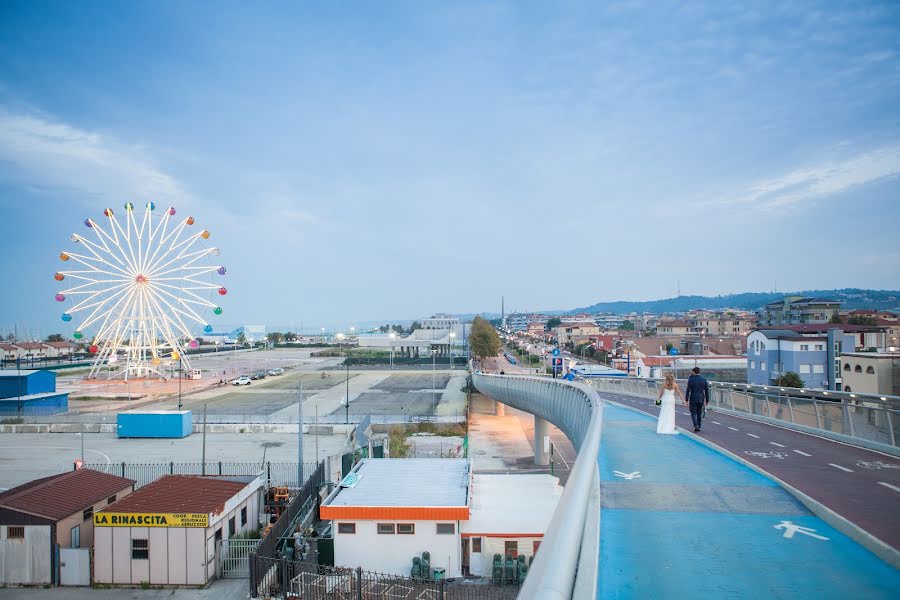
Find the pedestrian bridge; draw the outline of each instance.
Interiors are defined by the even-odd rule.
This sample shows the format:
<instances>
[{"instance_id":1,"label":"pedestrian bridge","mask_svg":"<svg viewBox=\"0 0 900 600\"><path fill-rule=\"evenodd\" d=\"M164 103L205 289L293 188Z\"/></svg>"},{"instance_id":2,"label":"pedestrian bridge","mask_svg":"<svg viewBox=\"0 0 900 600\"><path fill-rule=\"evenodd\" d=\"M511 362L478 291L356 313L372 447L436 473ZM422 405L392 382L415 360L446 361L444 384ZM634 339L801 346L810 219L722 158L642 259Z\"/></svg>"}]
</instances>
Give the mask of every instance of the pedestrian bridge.
<instances>
[{"instance_id":1,"label":"pedestrian bridge","mask_svg":"<svg viewBox=\"0 0 900 600\"><path fill-rule=\"evenodd\" d=\"M571 440L579 455L520 598L896 598L900 587L900 534L896 510L900 496L900 462L888 447L849 445L847 435L814 435L812 424L773 423L751 410L741 414L719 394L699 436L692 434L687 409L676 411L682 435L662 436L655 434L655 382L567 382L547 378L474 373L473 382L478 391L502 403L535 415L537 438L543 419L555 425ZM542 460L540 440L536 439L536 461Z\"/></svg>"}]
</instances>

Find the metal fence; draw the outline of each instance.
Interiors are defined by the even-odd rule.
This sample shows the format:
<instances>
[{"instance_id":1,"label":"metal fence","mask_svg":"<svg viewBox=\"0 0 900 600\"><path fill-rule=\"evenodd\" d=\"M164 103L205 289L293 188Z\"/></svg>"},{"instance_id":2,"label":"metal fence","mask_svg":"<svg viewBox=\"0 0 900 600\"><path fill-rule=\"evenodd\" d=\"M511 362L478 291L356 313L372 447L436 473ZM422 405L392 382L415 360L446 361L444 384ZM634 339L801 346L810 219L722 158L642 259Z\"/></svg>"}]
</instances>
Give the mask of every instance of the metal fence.
<instances>
[{"instance_id":1,"label":"metal fence","mask_svg":"<svg viewBox=\"0 0 900 600\"><path fill-rule=\"evenodd\" d=\"M244 539L230 538L232 539L220 540L221 574L222 578L245 578L249 577L249 557L257 548L261 541L260 539Z\"/></svg>"},{"instance_id":2,"label":"metal fence","mask_svg":"<svg viewBox=\"0 0 900 600\"><path fill-rule=\"evenodd\" d=\"M710 405L714 409L823 435L866 447L897 453L900 449L900 397L859 394L827 390L816 390L710 382ZM589 381L598 391L634 395L647 398L657 398L660 380L625 378L596 378Z\"/></svg>"},{"instance_id":3,"label":"metal fence","mask_svg":"<svg viewBox=\"0 0 900 600\"><path fill-rule=\"evenodd\" d=\"M299 488L298 481L299 476L298 463L282 462L238 462L208 461L205 465L201 462L135 463L120 462L102 463L84 463L83 467L136 480L136 488L146 485L164 475L176 474L187 475L241 475L252 476L263 475L267 486L285 486L291 488ZM315 463L304 463L302 477L306 479L312 476L320 466Z\"/></svg>"},{"instance_id":4,"label":"metal fence","mask_svg":"<svg viewBox=\"0 0 900 600\"><path fill-rule=\"evenodd\" d=\"M401 600L405 599L462 600L511 600L517 597L520 589L517 585L500 586L479 582L439 579L413 579L408 577L365 571L360 568L352 569L321 566L314 564L262 557L255 557L252 569L260 573L259 587L250 593L252 598L322 600Z\"/></svg>"},{"instance_id":5,"label":"metal fence","mask_svg":"<svg viewBox=\"0 0 900 600\"><path fill-rule=\"evenodd\" d=\"M0 415L11 419L10 423L41 424L100 424L115 428L119 412L79 412L75 409L65 413L50 413L48 408L48 414L39 414L21 415L22 410L11 412L7 415ZM207 425L229 424L234 425L292 425L296 431L297 417L295 408L293 414L255 414L251 413L239 414L208 414L206 418ZM371 422L375 424L404 424L424 422L446 423L450 424L465 422L466 418L464 412L443 416L415 415L371 415ZM304 428L315 424L322 425L357 424L368 415L350 412L349 417L342 411L327 415L319 415L317 419L310 415L304 415ZM198 430L202 428L203 420L202 409L192 408L192 424Z\"/></svg>"},{"instance_id":6,"label":"metal fence","mask_svg":"<svg viewBox=\"0 0 900 600\"><path fill-rule=\"evenodd\" d=\"M293 496L287 508L282 514L260 543L255 553L251 555L251 560L256 556L271 558L277 557L280 550L279 543L287 536L291 535L294 531L287 531L291 525L302 511L310 499L318 500L319 490L325 482L325 465L324 461L314 466L299 493ZM251 564L251 590L255 589L253 573Z\"/></svg>"}]
</instances>

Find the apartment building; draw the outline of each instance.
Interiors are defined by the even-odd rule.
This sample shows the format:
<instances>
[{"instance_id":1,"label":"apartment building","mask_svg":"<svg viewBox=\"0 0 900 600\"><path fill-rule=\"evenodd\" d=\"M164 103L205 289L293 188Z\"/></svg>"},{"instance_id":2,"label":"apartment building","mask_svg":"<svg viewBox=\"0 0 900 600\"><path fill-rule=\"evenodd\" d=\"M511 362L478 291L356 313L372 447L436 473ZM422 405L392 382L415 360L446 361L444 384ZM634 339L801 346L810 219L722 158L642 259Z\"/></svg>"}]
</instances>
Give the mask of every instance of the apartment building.
<instances>
[{"instance_id":1,"label":"apartment building","mask_svg":"<svg viewBox=\"0 0 900 600\"><path fill-rule=\"evenodd\" d=\"M828 299L796 296L787 296L781 300L768 304L759 311L757 326L762 327L776 327L786 325L816 324L829 322L834 316L838 315L841 303L837 301Z\"/></svg>"}]
</instances>

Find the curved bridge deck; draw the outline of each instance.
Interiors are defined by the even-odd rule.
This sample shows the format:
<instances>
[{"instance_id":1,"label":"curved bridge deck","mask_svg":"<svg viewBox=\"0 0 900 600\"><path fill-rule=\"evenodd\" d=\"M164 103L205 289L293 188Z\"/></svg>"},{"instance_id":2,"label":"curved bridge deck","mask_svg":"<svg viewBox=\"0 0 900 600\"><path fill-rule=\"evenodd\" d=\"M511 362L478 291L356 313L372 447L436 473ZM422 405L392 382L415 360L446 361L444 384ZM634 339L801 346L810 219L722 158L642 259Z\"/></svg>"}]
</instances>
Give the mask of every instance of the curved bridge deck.
<instances>
[{"instance_id":1,"label":"curved bridge deck","mask_svg":"<svg viewBox=\"0 0 900 600\"><path fill-rule=\"evenodd\" d=\"M598 463L601 481L601 511L598 598L895 598L900 588L900 573L858 543L826 524L772 480L684 435L664 436L655 434L655 418L640 411L606 403ZM892 513L883 515L886 521L897 518Z\"/></svg>"}]
</instances>

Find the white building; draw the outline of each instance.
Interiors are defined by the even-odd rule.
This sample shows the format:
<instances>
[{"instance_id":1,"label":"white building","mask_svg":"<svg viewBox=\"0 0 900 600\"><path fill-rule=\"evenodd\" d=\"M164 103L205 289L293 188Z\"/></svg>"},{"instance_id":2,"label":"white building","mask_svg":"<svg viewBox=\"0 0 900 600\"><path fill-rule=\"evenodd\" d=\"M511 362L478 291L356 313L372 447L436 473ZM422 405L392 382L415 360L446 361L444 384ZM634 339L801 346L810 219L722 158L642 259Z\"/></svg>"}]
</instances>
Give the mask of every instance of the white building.
<instances>
[{"instance_id":1,"label":"white building","mask_svg":"<svg viewBox=\"0 0 900 600\"><path fill-rule=\"evenodd\" d=\"M423 329L436 329L447 330L452 328L460 323L458 318L445 315L435 315L430 318L422 319L421 324Z\"/></svg>"},{"instance_id":2,"label":"white building","mask_svg":"<svg viewBox=\"0 0 900 600\"><path fill-rule=\"evenodd\" d=\"M257 529L259 525L261 478L244 476L206 476L166 475L94 515L94 582L129 586L147 583L151 585L204 586L214 577L221 540L226 540L242 532Z\"/></svg>"},{"instance_id":3,"label":"white building","mask_svg":"<svg viewBox=\"0 0 900 600\"><path fill-rule=\"evenodd\" d=\"M367 570L409 576L414 557L430 552L432 568L443 568L447 577L461 577L460 523L470 518L470 465L468 459L366 459L361 461L320 506L320 517L333 521L335 566L362 567Z\"/></svg>"}]
</instances>

